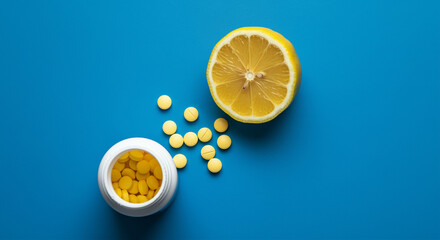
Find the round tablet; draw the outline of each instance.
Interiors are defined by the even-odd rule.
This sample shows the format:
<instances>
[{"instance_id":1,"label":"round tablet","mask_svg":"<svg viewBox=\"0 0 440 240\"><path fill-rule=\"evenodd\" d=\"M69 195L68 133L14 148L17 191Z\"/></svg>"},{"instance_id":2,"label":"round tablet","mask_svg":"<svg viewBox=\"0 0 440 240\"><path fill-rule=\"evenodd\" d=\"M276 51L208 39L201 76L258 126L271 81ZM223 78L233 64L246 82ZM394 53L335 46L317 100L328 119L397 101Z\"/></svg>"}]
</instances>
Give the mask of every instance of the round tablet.
<instances>
[{"instance_id":1,"label":"round tablet","mask_svg":"<svg viewBox=\"0 0 440 240\"><path fill-rule=\"evenodd\" d=\"M214 173L218 173L222 168L222 164L220 160L216 158L212 158L214 159L209 160L207 165L210 172Z\"/></svg>"},{"instance_id":2,"label":"round tablet","mask_svg":"<svg viewBox=\"0 0 440 240\"><path fill-rule=\"evenodd\" d=\"M141 150L133 150L129 152L129 156L131 160L138 161L139 161L143 158L144 152Z\"/></svg>"},{"instance_id":3,"label":"round tablet","mask_svg":"<svg viewBox=\"0 0 440 240\"><path fill-rule=\"evenodd\" d=\"M177 129L177 126L175 122L170 120L169 120L165 122L164 121L163 128L163 132L168 135L171 135L175 133Z\"/></svg>"},{"instance_id":4,"label":"round tablet","mask_svg":"<svg viewBox=\"0 0 440 240\"><path fill-rule=\"evenodd\" d=\"M129 165L130 168L135 171L137 170L137 162L138 161L130 160L128 165Z\"/></svg>"},{"instance_id":5,"label":"round tablet","mask_svg":"<svg viewBox=\"0 0 440 240\"><path fill-rule=\"evenodd\" d=\"M149 188L150 189L152 189L153 190L158 188L159 187L159 183L157 179L153 176L149 176L147 179L147 181L146 181Z\"/></svg>"},{"instance_id":6,"label":"round tablet","mask_svg":"<svg viewBox=\"0 0 440 240\"><path fill-rule=\"evenodd\" d=\"M185 109L184 113L184 117L187 121L192 122L196 121L198 117L198 110L196 108L192 107L187 107L189 108Z\"/></svg>"},{"instance_id":7,"label":"round tablet","mask_svg":"<svg viewBox=\"0 0 440 240\"><path fill-rule=\"evenodd\" d=\"M184 141L185 145L189 146L187 147L192 147L196 145L198 141L198 139L197 135L193 132L189 132L184 135Z\"/></svg>"},{"instance_id":8,"label":"round tablet","mask_svg":"<svg viewBox=\"0 0 440 240\"><path fill-rule=\"evenodd\" d=\"M149 162L145 161L147 160L142 160L137 163L137 172L139 172L141 174L145 174L149 172L150 170L150 166Z\"/></svg>"},{"instance_id":9,"label":"round tablet","mask_svg":"<svg viewBox=\"0 0 440 240\"><path fill-rule=\"evenodd\" d=\"M146 180L140 180L138 184L139 193L143 195L146 195L147 194L149 189L148 188L148 184L147 186Z\"/></svg>"},{"instance_id":10,"label":"round tablet","mask_svg":"<svg viewBox=\"0 0 440 240\"><path fill-rule=\"evenodd\" d=\"M169 141L170 145L174 148L180 148L183 144L183 137L179 134L173 134L169 139Z\"/></svg>"},{"instance_id":11,"label":"round tablet","mask_svg":"<svg viewBox=\"0 0 440 240\"><path fill-rule=\"evenodd\" d=\"M226 119L222 118L218 118L214 123L214 127L216 131L221 133L226 131L228 128L228 123Z\"/></svg>"},{"instance_id":12,"label":"round tablet","mask_svg":"<svg viewBox=\"0 0 440 240\"><path fill-rule=\"evenodd\" d=\"M124 190L132 188L131 187L133 182L132 178L131 178L128 176L124 176L120 178L119 183L119 187Z\"/></svg>"},{"instance_id":13,"label":"round tablet","mask_svg":"<svg viewBox=\"0 0 440 240\"><path fill-rule=\"evenodd\" d=\"M160 167L156 167L154 170L153 174L158 180L159 178L159 180L163 178L163 175L161 167L159 166Z\"/></svg>"},{"instance_id":14,"label":"round tablet","mask_svg":"<svg viewBox=\"0 0 440 240\"><path fill-rule=\"evenodd\" d=\"M122 173L121 171L122 176L128 176L134 180L135 178L135 171L129 168L124 168L126 169L123 169Z\"/></svg>"},{"instance_id":15,"label":"round tablet","mask_svg":"<svg viewBox=\"0 0 440 240\"><path fill-rule=\"evenodd\" d=\"M116 188L118 189L115 189L116 194L120 197L122 196L122 190L120 188Z\"/></svg>"},{"instance_id":16,"label":"round tablet","mask_svg":"<svg viewBox=\"0 0 440 240\"><path fill-rule=\"evenodd\" d=\"M143 195L137 195L139 203L142 203L148 201L147 197Z\"/></svg>"},{"instance_id":17,"label":"round tablet","mask_svg":"<svg viewBox=\"0 0 440 240\"><path fill-rule=\"evenodd\" d=\"M129 159L129 152L128 152L124 154L118 159L119 162L124 163L128 161Z\"/></svg>"},{"instance_id":18,"label":"round tablet","mask_svg":"<svg viewBox=\"0 0 440 240\"><path fill-rule=\"evenodd\" d=\"M129 201L129 194L127 190L126 189L122 189L121 192L121 198L126 201Z\"/></svg>"},{"instance_id":19,"label":"round tablet","mask_svg":"<svg viewBox=\"0 0 440 240\"><path fill-rule=\"evenodd\" d=\"M169 109L171 107L172 101L170 97L166 95L163 95L159 97L157 101L158 106L160 109L165 110Z\"/></svg>"},{"instance_id":20,"label":"round tablet","mask_svg":"<svg viewBox=\"0 0 440 240\"><path fill-rule=\"evenodd\" d=\"M176 168L182 168L186 166L187 162L187 158L182 154L178 154L173 157L173 160L175 164Z\"/></svg>"},{"instance_id":21,"label":"round tablet","mask_svg":"<svg viewBox=\"0 0 440 240\"><path fill-rule=\"evenodd\" d=\"M148 173L144 174L138 173L140 172L136 172L136 179L140 181L141 180L143 180L147 178L150 174Z\"/></svg>"},{"instance_id":22,"label":"round tablet","mask_svg":"<svg viewBox=\"0 0 440 240\"><path fill-rule=\"evenodd\" d=\"M206 142L210 141L212 137L212 133L210 129L205 127L203 128L201 128L198 132L198 137L201 142Z\"/></svg>"},{"instance_id":23,"label":"round tablet","mask_svg":"<svg viewBox=\"0 0 440 240\"><path fill-rule=\"evenodd\" d=\"M229 148L231 145L231 140L229 136L225 135L220 135L222 136L219 136L217 140L217 144L219 148L224 150Z\"/></svg>"},{"instance_id":24,"label":"round tablet","mask_svg":"<svg viewBox=\"0 0 440 240\"><path fill-rule=\"evenodd\" d=\"M118 181L121 177L121 172L115 169L112 169L111 176L111 181L113 182Z\"/></svg>"},{"instance_id":25,"label":"round tablet","mask_svg":"<svg viewBox=\"0 0 440 240\"><path fill-rule=\"evenodd\" d=\"M136 195L132 194L130 194L129 197L129 201L132 203L138 203L138 199Z\"/></svg>"},{"instance_id":26,"label":"round tablet","mask_svg":"<svg viewBox=\"0 0 440 240\"><path fill-rule=\"evenodd\" d=\"M127 191L132 194L137 194L139 192L138 185L138 181L134 180L133 180L131 188Z\"/></svg>"},{"instance_id":27,"label":"round tablet","mask_svg":"<svg viewBox=\"0 0 440 240\"><path fill-rule=\"evenodd\" d=\"M210 160L210 159L214 158L215 154L215 150L213 146L209 145L204 146L201 150L201 154L202 158L206 160Z\"/></svg>"},{"instance_id":28,"label":"round tablet","mask_svg":"<svg viewBox=\"0 0 440 240\"><path fill-rule=\"evenodd\" d=\"M125 167L125 163L124 163L117 161L114 166L114 170L115 169L119 171L122 171Z\"/></svg>"}]
</instances>

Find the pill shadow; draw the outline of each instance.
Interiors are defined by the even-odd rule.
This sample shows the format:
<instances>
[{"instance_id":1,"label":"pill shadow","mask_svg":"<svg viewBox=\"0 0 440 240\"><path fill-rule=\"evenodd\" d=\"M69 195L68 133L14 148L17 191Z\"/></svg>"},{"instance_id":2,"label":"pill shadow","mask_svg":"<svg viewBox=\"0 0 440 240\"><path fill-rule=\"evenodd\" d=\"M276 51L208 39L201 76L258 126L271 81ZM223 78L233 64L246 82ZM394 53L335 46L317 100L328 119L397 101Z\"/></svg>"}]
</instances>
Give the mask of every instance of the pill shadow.
<instances>
[{"instance_id":1,"label":"pill shadow","mask_svg":"<svg viewBox=\"0 0 440 240\"><path fill-rule=\"evenodd\" d=\"M119 234L116 235L117 239L132 239L136 240L141 239L160 239L160 229L164 229L160 226L165 224L165 219L167 212L167 208L161 212L145 217L129 217L121 214L113 210L113 217L119 229L112 229Z\"/></svg>"}]
</instances>

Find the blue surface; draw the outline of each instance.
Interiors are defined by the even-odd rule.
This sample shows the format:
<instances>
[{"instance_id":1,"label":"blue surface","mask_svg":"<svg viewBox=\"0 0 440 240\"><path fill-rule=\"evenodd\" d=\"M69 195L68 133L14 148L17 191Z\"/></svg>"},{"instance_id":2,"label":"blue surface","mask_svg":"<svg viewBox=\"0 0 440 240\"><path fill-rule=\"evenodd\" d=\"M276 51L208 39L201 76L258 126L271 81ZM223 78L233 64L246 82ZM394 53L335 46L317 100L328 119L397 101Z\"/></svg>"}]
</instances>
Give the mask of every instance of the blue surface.
<instances>
[{"instance_id":1,"label":"blue surface","mask_svg":"<svg viewBox=\"0 0 440 240\"><path fill-rule=\"evenodd\" d=\"M188 3L164 1L127 1L118 3L106 1L2 1L0 5L0 83L1 125L0 238L47 239L131 238L140 239L260 238L343 239L440 239L440 3L432 1L192 1ZM192 149L170 150L170 154L183 153L190 159L187 167L179 173L179 189L174 202L165 213L146 218L130 218L117 214L105 203L98 190L97 169L102 156L115 142L137 136L151 138L168 147L167 138L161 131L162 122L169 119L176 120L180 133L211 125L216 118L225 116L212 100L206 82L205 71L211 50L217 41L231 30L244 26L264 26L276 30L292 41L300 59L303 71L302 85L297 98L286 111L268 124L248 125L229 120L233 145L229 150L218 154L225 167L217 177L209 174L199 154L202 143ZM169 94L175 102L170 111L162 112L156 108L156 98L162 94ZM183 111L188 105L199 108L200 118L195 124L188 124L183 119Z\"/></svg>"}]
</instances>

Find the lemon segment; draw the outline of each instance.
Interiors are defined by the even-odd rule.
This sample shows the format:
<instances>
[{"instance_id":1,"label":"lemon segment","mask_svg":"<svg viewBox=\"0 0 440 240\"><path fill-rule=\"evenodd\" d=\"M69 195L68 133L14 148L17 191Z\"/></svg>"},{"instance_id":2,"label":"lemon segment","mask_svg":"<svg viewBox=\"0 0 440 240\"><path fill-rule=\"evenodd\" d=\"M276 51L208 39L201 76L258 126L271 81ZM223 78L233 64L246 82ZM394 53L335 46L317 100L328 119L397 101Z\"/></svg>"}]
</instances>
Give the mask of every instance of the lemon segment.
<instances>
[{"instance_id":1,"label":"lemon segment","mask_svg":"<svg viewBox=\"0 0 440 240\"><path fill-rule=\"evenodd\" d=\"M233 31L220 40L214 48L209 61L207 71L207 78L212 97L218 106L235 120L251 123L260 123L270 121L287 108L299 89L301 78L301 67L295 51L291 43L280 34L269 29L260 27L245 27Z\"/></svg>"}]
</instances>

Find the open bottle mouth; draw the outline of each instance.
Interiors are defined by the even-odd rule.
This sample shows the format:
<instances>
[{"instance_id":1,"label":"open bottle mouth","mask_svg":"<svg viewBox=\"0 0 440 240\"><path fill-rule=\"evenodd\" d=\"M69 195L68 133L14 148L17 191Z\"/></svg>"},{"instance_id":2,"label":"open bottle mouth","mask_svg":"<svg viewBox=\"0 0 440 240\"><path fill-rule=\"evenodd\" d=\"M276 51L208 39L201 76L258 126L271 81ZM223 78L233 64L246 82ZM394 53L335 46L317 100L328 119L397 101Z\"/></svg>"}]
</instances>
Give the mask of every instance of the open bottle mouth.
<instances>
[{"instance_id":1,"label":"open bottle mouth","mask_svg":"<svg viewBox=\"0 0 440 240\"><path fill-rule=\"evenodd\" d=\"M111 147L104 156L99 167L98 178L99 185L102 195L108 204L115 210L125 215L138 217L150 215L166 207L173 197L177 184L177 171L172 160L171 156L165 148L156 142L145 138L129 138L118 143ZM128 194L128 198L122 196L122 190ZM132 159L130 157L130 152L134 151ZM115 189L121 189L121 194L118 194L119 190ZM131 165L129 160L134 160ZM126 179L120 182L123 177ZM147 177L151 177L149 182ZM133 186L137 184L137 188ZM148 197L149 191L151 195ZM143 184L139 185L140 181ZM130 201L130 194L132 196ZM138 163L140 168L138 169Z\"/></svg>"}]
</instances>

